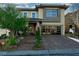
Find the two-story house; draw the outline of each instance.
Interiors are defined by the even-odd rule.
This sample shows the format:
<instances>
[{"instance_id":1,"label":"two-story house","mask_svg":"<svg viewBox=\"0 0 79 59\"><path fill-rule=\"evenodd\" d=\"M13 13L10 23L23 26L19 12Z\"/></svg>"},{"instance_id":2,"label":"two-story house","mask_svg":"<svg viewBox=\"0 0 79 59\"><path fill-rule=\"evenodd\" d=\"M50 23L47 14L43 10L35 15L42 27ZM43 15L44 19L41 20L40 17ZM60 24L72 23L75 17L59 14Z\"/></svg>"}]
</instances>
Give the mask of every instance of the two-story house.
<instances>
[{"instance_id":1,"label":"two-story house","mask_svg":"<svg viewBox=\"0 0 79 59\"><path fill-rule=\"evenodd\" d=\"M29 24L30 32L35 33L37 25L38 23L40 26L42 35L43 34L59 34L64 35L65 33L65 21L64 12L67 7L66 5L60 5L46 4L39 4L41 5L36 5L36 7L34 8L18 8L19 12L20 10L22 14L28 18L29 18Z\"/></svg>"}]
</instances>

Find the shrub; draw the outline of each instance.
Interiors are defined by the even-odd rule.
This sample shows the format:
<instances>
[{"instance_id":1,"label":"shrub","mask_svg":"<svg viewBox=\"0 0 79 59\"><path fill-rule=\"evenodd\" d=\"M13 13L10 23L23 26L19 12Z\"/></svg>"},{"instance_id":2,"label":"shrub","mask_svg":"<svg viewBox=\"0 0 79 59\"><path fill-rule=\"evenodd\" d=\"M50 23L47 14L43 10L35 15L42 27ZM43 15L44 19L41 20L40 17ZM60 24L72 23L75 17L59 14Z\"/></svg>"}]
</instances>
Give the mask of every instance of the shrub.
<instances>
[{"instance_id":1,"label":"shrub","mask_svg":"<svg viewBox=\"0 0 79 59\"><path fill-rule=\"evenodd\" d=\"M6 43L10 45L16 45L17 43L16 39L14 38L10 38L6 40Z\"/></svg>"},{"instance_id":2,"label":"shrub","mask_svg":"<svg viewBox=\"0 0 79 59\"><path fill-rule=\"evenodd\" d=\"M18 44L17 43L15 38L9 37L11 38L7 38L5 41L4 49L2 50L7 50L13 46L14 45ZM12 48L12 49L13 49L14 48Z\"/></svg>"},{"instance_id":3,"label":"shrub","mask_svg":"<svg viewBox=\"0 0 79 59\"><path fill-rule=\"evenodd\" d=\"M41 35L39 27L35 34L35 46L36 48L40 48L41 44L40 45L41 41Z\"/></svg>"}]
</instances>

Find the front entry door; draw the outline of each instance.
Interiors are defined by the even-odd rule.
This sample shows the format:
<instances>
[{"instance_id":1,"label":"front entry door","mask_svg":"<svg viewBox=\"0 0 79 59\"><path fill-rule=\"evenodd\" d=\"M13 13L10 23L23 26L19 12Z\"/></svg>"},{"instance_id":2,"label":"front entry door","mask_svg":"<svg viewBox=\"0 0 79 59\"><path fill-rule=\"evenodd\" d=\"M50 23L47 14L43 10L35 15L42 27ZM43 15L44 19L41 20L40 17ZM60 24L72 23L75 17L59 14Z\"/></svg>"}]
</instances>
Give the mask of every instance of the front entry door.
<instances>
[{"instance_id":1,"label":"front entry door","mask_svg":"<svg viewBox=\"0 0 79 59\"><path fill-rule=\"evenodd\" d=\"M36 28L36 23L30 23L29 26L29 31L31 34L35 34Z\"/></svg>"}]
</instances>

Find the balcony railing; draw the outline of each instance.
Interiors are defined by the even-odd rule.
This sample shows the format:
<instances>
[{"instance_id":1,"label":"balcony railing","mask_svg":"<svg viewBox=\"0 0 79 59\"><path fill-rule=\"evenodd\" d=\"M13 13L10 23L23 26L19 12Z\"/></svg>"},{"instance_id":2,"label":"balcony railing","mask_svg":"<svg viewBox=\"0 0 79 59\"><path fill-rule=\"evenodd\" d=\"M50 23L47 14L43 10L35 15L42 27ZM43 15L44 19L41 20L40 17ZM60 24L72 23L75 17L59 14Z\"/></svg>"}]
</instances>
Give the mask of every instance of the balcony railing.
<instances>
[{"instance_id":1,"label":"balcony railing","mask_svg":"<svg viewBox=\"0 0 79 59\"><path fill-rule=\"evenodd\" d=\"M34 18L28 18L28 21L42 21L44 19Z\"/></svg>"},{"instance_id":2,"label":"balcony railing","mask_svg":"<svg viewBox=\"0 0 79 59\"><path fill-rule=\"evenodd\" d=\"M60 18L46 18L42 19L38 18L28 18L28 21L42 21L53 22L60 22Z\"/></svg>"}]
</instances>

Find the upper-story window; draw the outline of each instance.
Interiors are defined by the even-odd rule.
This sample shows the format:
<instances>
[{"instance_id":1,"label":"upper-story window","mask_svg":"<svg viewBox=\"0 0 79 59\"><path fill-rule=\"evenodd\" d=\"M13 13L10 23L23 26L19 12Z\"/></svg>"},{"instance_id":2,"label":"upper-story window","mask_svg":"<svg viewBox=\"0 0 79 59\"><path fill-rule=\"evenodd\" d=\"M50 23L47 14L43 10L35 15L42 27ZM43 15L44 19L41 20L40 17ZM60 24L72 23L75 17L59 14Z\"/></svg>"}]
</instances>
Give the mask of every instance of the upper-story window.
<instances>
[{"instance_id":1,"label":"upper-story window","mask_svg":"<svg viewBox=\"0 0 79 59\"><path fill-rule=\"evenodd\" d=\"M24 12L24 16L28 17L27 16L27 12Z\"/></svg>"},{"instance_id":2,"label":"upper-story window","mask_svg":"<svg viewBox=\"0 0 79 59\"><path fill-rule=\"evenodd\" d=\"M34 12L32 12L32 18L36 18L36 13Z\"/></svg>"},{"instance_id":3,"label":"upper-story window","mask_svg":"<svg viewBox=\"0 0 79 59\"><path fill-rule=\"evenodd\" d=\"M46 17L57 17L57 10L56 10L48 9L50 10L46 10Z\"/></svg>"}]
</instances>

